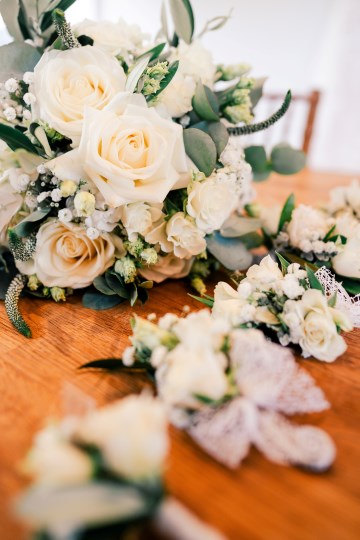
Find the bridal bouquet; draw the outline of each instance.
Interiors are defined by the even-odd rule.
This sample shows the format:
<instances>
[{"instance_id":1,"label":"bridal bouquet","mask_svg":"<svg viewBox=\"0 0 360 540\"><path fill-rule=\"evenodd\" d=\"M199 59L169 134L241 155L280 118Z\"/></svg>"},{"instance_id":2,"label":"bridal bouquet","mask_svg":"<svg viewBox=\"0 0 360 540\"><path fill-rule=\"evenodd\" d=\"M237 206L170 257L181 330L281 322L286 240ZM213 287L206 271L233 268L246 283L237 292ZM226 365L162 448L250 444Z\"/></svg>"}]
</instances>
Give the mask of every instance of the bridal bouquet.
<instances>
[{"instance_id":1,"label":"bridal bouquet","mask_svg":"<svg viewBox=\"0 0 360 540\"><path fill-rule=\"evenodd\" d=\"M293 194L288 198L283 208L279 206L267 208L252 204L248 207L251 215L256 216L261 220L265 243L270 249L274 248L282 253L290 260L306 263L313 268L325 266L333 272L337 279L350 294L357 296L360 292L360 185L358 180L354 180L350 185L331 189L329 201L316 207L305 205L295 206L295 200Z\"/></svg>"},{"instance_id":2,"label":"bridal bouquet","mask_svg":"<svg viewBox=\"0 0 360 540\"><path fill-rule=\"evenodd\" d=\"M159 398L166 408L171 422L176 426L187 430L190 436L210 455L231 469L237 467L250 451L251 445L255 445L269 460L284 465L295 465L316 472L322 472L330 466L335 456L334 444L325 432L316 427L293 424L284 416L322 411L329 406L321 390L307 373L298 366L290 351L266 340L260 331L252 329L235 329L225 317L213 317L207 309L181 317L168 313L156 323L136 316L133 322L132 346L125 350L121 360L112 359L93 361L81 367L113 370L146 370L155 382Z\"/></svg>"},{"instance_id":3,"label":"bridal bouquet","mask_svg":"<svg viewBox=\"0 0 360 540\"><path fill-rule=\"evenodd\" d=\"M253 123L254 108L261 95L262 81L249 77L247 65L214 65L210 52L201 45L201 34L220 28L228 17L219 17L209 23L200 35L194 38L194 16L189 0L171 0L162 13L162 28L156 40L150 41L138 28L124 23L85 21L71 28L62 11L74 2L66 0L42 0L35 11L32 1L19 2L17 18L12 1L2 0L0 9L15 42L0 48L3 72L0 93L0 138L3 142L0 157L0 230L2 290L8 315L16 328L26 336L32 335L16 304L22 291L61 302L75 289L91 288L83 295L84 306L99 309L113 307L124 301L145 301L154 282L189 276L194 287L201 293L205 291L203 279L220 264L231 270L248 267L252 260L247 248L254 244L254 232L259 226L259 220L245 216L243 209L253 198L251 163L255 157L251 148L244 150L238 137L269 127L286 112L292 96L288 93L281 108L265 122ZM284 144L274 149L273 169L287 174L302 168L303 155ZM174 34L169 34L169 12L173 20Z\"/></svg>"},{"instance_id":4,"label":"bridal bouquet","mask_svg":"<svg viewBox=\"0 0 360 540\"><path fill-rule=\"evenodd\" d=\"M90 411L84 417L68 416L57 424L50 425L37 434L32 448L22 466L23 470L34 479L34 484L17 500L16 513L37 532L39 538L70 540L74 538L119 538L127 531L149 519L153 520L158 530L180 540L189 538L189 531L193 531L197 538L207 540L225 540L221 534L201 522L179 503L166 495L163 483L163 474L169 446L166 415L162 404L151 396L142 395L129 397L97 410Z\"/></svg>"}]
</instances>

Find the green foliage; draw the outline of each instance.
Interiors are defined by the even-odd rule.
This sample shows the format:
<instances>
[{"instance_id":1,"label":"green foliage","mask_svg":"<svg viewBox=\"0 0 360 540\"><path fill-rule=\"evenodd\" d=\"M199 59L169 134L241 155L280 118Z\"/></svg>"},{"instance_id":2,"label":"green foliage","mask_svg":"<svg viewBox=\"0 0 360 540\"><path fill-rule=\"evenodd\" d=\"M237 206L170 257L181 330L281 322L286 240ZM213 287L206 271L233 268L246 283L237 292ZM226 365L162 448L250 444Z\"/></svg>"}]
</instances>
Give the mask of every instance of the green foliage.
<instances>
[{"instance_id":1,"label":"green foliage","mask_svg":"<svg viewBox=\"0 0 360 540\"><path fill-rule=\"evenodd\" d=\"M219 121L219 104L217 99L214 93L206 86L202 84L200 79L197 84L196 91L192 101L193 108L195 112L201 119L209 121Z\"/></svg>"},{"instance_id":2,"label":"green foliage","mask_svg":"<svg viewBox=\"0 0 360 540\"><path fill-rule=\"evenodd\" d=\"M174 77L178 69L179 65L179 61L174 61L168 68L168 72L165 76L161 81L159 90L150 96L149 96L151 100L156 99L161 93L170 83Z\"/></svg>"},{"instance_id":3,"label":"green foliage","mask_svg":"<svg viewBox=\"0 0 360 540\"><path fill-rule=\"evenodd\" d=\"M307 274L310 286L313 289L320 290L323 294L324 292L323 288L320 282L316 276L314 270L309 267L306 263L305 267Z\"/></svg>"},{"instance_id":4,"label":"green foliage","mask_svg":"<svg viewBox=\"0 0 360 540\"><path fill-rule=\"evenodd\" d=\"M215 144L217 150L217 154L219 158L225 148L228 142L229 138L229 134L226 128L222 122L208 122L208 132L210 136L213 140Z\"/></svg>"},{"instance_id":5,"label":"green foliage","mask_svg":"<svg viewBox=\"0 0 360 540\"><path fill-rule=\"evenodd\" d=\"M177 35L187 43L191 43L195 27L194 16L190 1L188 0L169 0L170 4L170 11L173 21L175 27L175 31Z\"/></svg>"},{"instance_id":6,"label":"green foliage","mask_svg":"<svg viewBox=\"0 0 360 540\"><path fill-rule=\"evenodd\" d=\"M157 59L163 51L166 44L167 43L161 43L146 51L137 57L137 60L149 56L149 62L151 62Z\"/></svg>"},{"instance_id":7,"label":"green foliage","mask_svg":"<svg viewBox=\"0 0 360 540\"><path fill-rule=\"evenodd\" d=\"M32 234L24 243L21 238L13 229L9 229L8 232L9 247L14 256L16 260L24 262L28 261L32 256L36 248L36 235Z\"/></svg>"},{"instance_id":8,"label":"green foliage","mask_svg":"<svg viewBox=\"0 0 360 540\"><path fill-rule=\"evenodd\" d=\"M18 304L20 296L24 288L25 284L26 278L20 274L17 274L12 280L8 289L6 293L5 300L5 308L9 319L17 331L27 338L31 338L31 331L27 324L23 318L20 313Z\"/></svg>"},{"instance_id":9,"label":"green foliage","mask_svg":"<svg viewBox=\"0 0 360 540\"><path fill-rule=\"evenodd\" d=\"M40 59L41 55L37 49L26 43L18 42L14 42L0 47L0 74L1 80L7 80L10 76L19 78L27 71L32 71Z\"/></svg>"},{"instance_id":10,"label":"green foliage","mask_svg":"<svg viewBox=\"0 0 360 540\"><path fill-rule=\"evenodd\" d=\"M150 61L152 55L151 51L145 55L138 58L127 78L126 85L126 91L133 93L135 90L141 77L142 76Z\"/></svg>"},{"instance_id":11,"label":"green foliage","mask_svg":"<svg viewBox=\"0 0 360 540\"><path fill-rule=\"evenodd\" d=\"M15 226L13 230L18 237L24 238L29 236L39 228L42 222L43 222L50 212L50 208L43 208L43 209L35 211Z\"/></svg>"},{"instance_id":12,"label":"green foliage","mask_svg":"<svg viewBox=\"0 0 360 540\"><path fill-rule=\"evenodd\" d=\"M0 138L14 151L18 149L23 149L29 152L34 154L38 154L38 150L31 142L27 136L17 129L7 125L0 123Z\"/></svg>"},{"instance_id":13,"label":"green foliage","mask_svg":"<svg viewBox=\"0 0 360 540\"><path fill-rule=\"evenodd\" d=\"M53 22L57 33L66 49L69 49L81 47L79 42L73 32L70 25L66 20L65 15L63 10L56 8L52 13Z\"/></svg>"},{"instance_id":14,"label":"green foliage","mask_svg":"<svg viewBox=\"0 0 360 540\"><path fill-rule=\"evenodd\" d=\"M84 307L87 308L97 310L106 310L115 307L123 301L118 295L112 296L107 296L98 292L92 292L88 291L83 295L82 302Z\"/></svg>"},{"instance_id":15,"label":"green foliage","mask_svg":"<svg viewBox=\"0 0 360 540\"><path fill-rule=\"evenodd\" d=\"M281 268L284 275L287 273L287 270L290 265L290 261L289 263L280 253L276 252L276 255L281 265Z\"/></svg>"},{"instance_id":16,"label":"green foliage","mask_svg":"<svg viewBox=\"0 0 360 540\"><path fill-rule=\"evenodd\" d=\"M254 109L260 100L263 94L263 88L265 81L266 83L266 78L259 78L254 80L254 82L253 86L250 91L250 100L252 105L252 109Z\"/></svg>"},{"instance_id":17,"label":"green foliage","mask_svg":"<svg viewBox=\"0 0 360 540\"><path fill-rule=\"evenodd\" d=\"M16 267L13 255L9 252L0 252L0 299L4 300L6 296L6 293L10 284L18 272Z\"/></svg>"},{"instance_id":18,"label":"green foliage","mask_svg":"<svg viewBox=\"0 0 360 540\"><path fill-rule=\"evenodd\" d=\"M271 153L271 161L273 170L279 174L288 175L294 174L298 172L304 168L306 161L306 157L303 151L294 149L286 143L282 143L274 147Z\"/></svg>"},{"instance_id":19,"label":"green foliage","mask_svg":"<svg viewBox=\"0 0 360 540\"><path fill-rule=\"evenodd\" d=\"M198 301L208 307L212 308L214 304L214 300L207 296L201 297L190 294L189 295L190 297Z\"/></svg>"},{"instance_id":20,"label":"green foliage","mask_svg":"<svg viewBox=\"0 0 360 540\"><path fill-rule=\"evenodd\" d=\"M286 223L290 223L295 206L295 198L294 194L290 194L285 203L280 216L278 227L278 233L282 231L283 228Z\"/></svg>"},{"instance_id":21,"label":"green foliage","mask_svg":"<svg viewBox=\"0 0 360 540\"><path fill-rule=\"evenodd\" d=\"M146 369L146 365L141 362L135 362L130 366L124 365L121 359L113 358L108 359L104 359L92 361L82 365L78 369L82 370L83 369L98 369L112 372L123 371L129 371L140 370L142 371Z\"/></svg>"},{"instance_id":22,"label":"green foliage","mask_svg":"<svg viewBox=\"0 0 360 540\"><path fill-rule=\"evenodd\" d=\"M328 303L329 307L335 308L336 307L337 299L337 292L336 292L329 298Z\"/></svg>"},{"instance_id":23,"label":"green foliage","mask_svg":"<svg viewBox=\"0 0 360 540\"><path fill-rule=\"evenodd\" d=\"M208 250L224 267L230 270L237 270L247 268L251 265L252 260L252 256L247 249L243 242L238 238L225 238L218 232L216 232L206 237Z\"/></svg>"},{"instance_id":24,"label":"green foliage","mask_svg":"<svg viewBox=\"0 0 360 540\"><path fill-rule=\"evenodd\" d=\"M245 158L252 168L253 173L254 181L262 181L268 178L272 170L271 165L268 160L266 154L265 148L262 146L252 146L245 148Z\"/></svg>"},{"instance_id":25,"label":"green foliage","mask_svg":"<svg viewBox=\"0 0 360 540\"><path fill-rule=\"evenodd\" d=\"M199 129L193 128L184 129L184 141L186 153L199 169L202 172L207 176L211 175L215 168L217 159L217 151L215 143L209 135Z\"/></svg>"},{"instance_id":26,"label":"green foliage","mask_svg":"<svg viewBox=\"0 0 360 540\"><path fill-rule=\"evenodd\" d=\"M349 278L336 274L336 280L343 284L342 285L348 293L352 295L356 295L360 294L360 280L353 278Z\"/></svg>"}]
</instances>

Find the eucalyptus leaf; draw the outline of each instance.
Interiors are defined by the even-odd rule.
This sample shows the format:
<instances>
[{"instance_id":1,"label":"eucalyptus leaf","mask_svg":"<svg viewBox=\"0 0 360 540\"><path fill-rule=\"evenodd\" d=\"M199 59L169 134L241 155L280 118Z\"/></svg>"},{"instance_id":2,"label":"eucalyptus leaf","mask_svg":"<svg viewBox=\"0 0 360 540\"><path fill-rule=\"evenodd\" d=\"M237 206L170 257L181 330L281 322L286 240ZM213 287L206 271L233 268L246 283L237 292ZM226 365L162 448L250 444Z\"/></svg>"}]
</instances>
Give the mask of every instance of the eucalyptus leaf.
<instances>
[{"instance_id":1,"label":"eucalyptus leaf","mask_svg":"<svg viewBox=\"0 0 360 540\"><path fill-rule=\"evenodd\" d=\"M118 295L110 296L106 295L96 292L87 292L83 295L82 302L84 307L87 308L97 310L105 310L110 309L120 304L123 300Z\"/></svg>"},{"instance_id":2,"label":"eucalyptus leaf","mask_svg":"<svg viewBox=\"0 0 360 540\"><path fill-rule=\"evenodd\" d=\"M103 294L111 296L113 296L117 294L111 287L109 287L106 281L104 276L99 276L93 280L93 285L97 290Z\"/></svg>"},{"instance_id":3,"label":"eucalyptus leaf","mask_svg":"<svg viewBox=\"0 0 360 540\"><path fill-rule=\"evenodd\" d=\"M193 108L196 114L201 118L205 120L212 121L219 121L219 104L217 99L214 93L206 86L199 80L196 87L196 91L192 101Z\"/></svg>"},{"instance_id":4,"label":"eucalyptus leaf","mask_svg":"<svg viewBox=\"0 0 360 540\"><path fill-rule=\"evenodd\" d=\"M225 267L230 270L242 270L247 268L251 265L253 257L244 244L238 238L228 238L222 237L218 231L206 237L208 251Z\"/></svg>"},{"instance_id":5,"label":"eucalyptus leaf","mask_svg":"<svg viewBox=\"0 0 360 540\"><path fill-rule=\"evenodd\" d=\"M137 60L149 55L150 56L149 61L150 62L154 60L159 57L163 50L166 44L167 43L160 43L154 47L144 52L144 53L137 57Z\"/></svg>"},{"instance_id":6,"label":"eucalyptus leaf","mask_svg":"<svg viewBox=\"0 0 360 540\"><path fill-rule=\"evenodd\" d=\"M24 238L28 236L36 230L47 216L50 212L50 208L43 208L45 209L38 210L32 213L19 223L13 229L17 236Z\"/></svg>"},{"instance_id":7,"label":"eucalyptus leaf","mask_svg":"<svg viewBox=\"0 0 360 540\"><path fill-rule=\"evenodd\" d=\"M262 97L263 93L263 86L267 79L265 76L264 78L260 78L256 79L255 80L254 84L250 91L250 100L252 105L252 109L254 109Z\"/></svg>"},{"instance_id":8,"label":"eucalyptus leaf","mask_svg":"<svg viewBox=\"0 0 360 540\"><path fill-rule=\"evenodd\" d=\"M240 216L235 213L228 218L221 228L221 235L226 238L236 238L256 231L261 228L261 221L256 218Z\"/></svg>"},{"instance_id":9,"label":"eucalyptus leaf","mask_svg":"<svg viewBox=\"0 0 360 540\"><path fill-rule=\"evenodd\" d=\"M7 29L8 33L17 41L22 41L24 38L19 25L18 19L18 15L20 7L18 0L0 0L0 12Z\"/></svg>"},{"instance_id":10,"label":"eucalyptus leaf","mask_svg":"<svg viewBox=\"0 0 360 540\"><path fill-rule=\"evenodd\" d=\"M215 169L217 156L217 152L215 144L210 136L201 130L194 128L189 128L184 130L183 134L186 153L198 168L202 172L207 176L210 176Z\"/></svg>"},{"instance_id":11,"label":"eucalyptus leaf","mask_svg":"<svg viewBox=\"0 0 360 540\"><path fill-rule=\"evenodd\" d=\"M294 174L298 172L304 168L306 163L306 158L305 154L301 150L297 150L285 143L280 144L275 146L271 153L271 157L272 169L279 174L288 175Z\"/></svg>"},{"instance_id":12,"label":"eucalyptus leaf","mask_svg":"<svg viewBox=\"0 0 360 540\"><path fill-rule=\"evenodd\" d=\"M250 164L253 173L254 181L262 181L268 178L272 170L270 165L267 159L265 148L262 146L251 146L244 149L245 156L245 160Z\"/></svg>"},{"instance_id":13,"label":"eucalyptus leaf","mask_svg":"<svg viewBox=\"0 0 360 540\"><path fill-rule=\"evenodd\" d=\"M115 291L115 293L121 297L121 298L128 299L130 298L130 291L125 285L123 281L120 276L116 273L112 271L107 271L105 274L105 279L107 284L111 289Z\"/></svg>"},{"instance_id":14,"label":"eucalyptus leaf","mask_svg":"<svg viewBox=\"0 0 360 540\"><path fill-rule=\"evenodd\" d=\"M194 31L194 17L192 9L189 0L169 0L170 6L170 10L172 18L174 23L176 34L188 44L191 43L192 38Z\"/></svg>"},{"instance_id":15,"label":"eucalyptus leaf","mask_svg":"<svg viewBox=\"0 0 360 540\"><path fill-rule=\"evenodd\" d=\"M151 52L144 56L140 57L136 62L127 78L126 85L126 91L133 93L135 90L140 78L148 65L152 54Z\"/></svg>"},{"instance_id":16,"label":"eucalyptus leaf","mask_svg":"<svg viewBox=\"0 0 360 540\"><path fill-rule=\"evenodd\" d=\"M218 158L225 148L228 143L229 138L229 134L225 126L222 122L209 122L208 125L208 132L215 144L217 151Z\"/></svg>"},{"instance_id":17,"label":"eucalyptus leaf","mask_svg":"<svg viewBox=\"0 0 360 540\"><path fill-rule=\"evenodd\" d=\"M294 193L290 194L285 203L281 213L278 226L278 231L276 232L280 233L286 223L290 223L295 206L295 198Z\"/></svg>"},{"instance_id":18,"label":"eucalyptus leaf","mask_svg":"<svg viewBox=\"0 0 360 540\"><path fill-rule=\"evenodd\" d=\"M3 82L11 77L21 78L26 71L32 71L40 59L41 56L38 50L34 47L28 44L21 42L13 42L0 47L0 82Z\"/></svg>"},{"instance_id":19,"label":"eucalyptus leaf","mask_svg":"<svg viewBox=\"0 0 360 540\"><path fill-rule=\"evenodd\" d=\"M248 250L253 249L259 247L263 244L263 240L262 236L258 233L253 231L238 237L238 240L240 240Z\"/></svg>"}]
</instances>

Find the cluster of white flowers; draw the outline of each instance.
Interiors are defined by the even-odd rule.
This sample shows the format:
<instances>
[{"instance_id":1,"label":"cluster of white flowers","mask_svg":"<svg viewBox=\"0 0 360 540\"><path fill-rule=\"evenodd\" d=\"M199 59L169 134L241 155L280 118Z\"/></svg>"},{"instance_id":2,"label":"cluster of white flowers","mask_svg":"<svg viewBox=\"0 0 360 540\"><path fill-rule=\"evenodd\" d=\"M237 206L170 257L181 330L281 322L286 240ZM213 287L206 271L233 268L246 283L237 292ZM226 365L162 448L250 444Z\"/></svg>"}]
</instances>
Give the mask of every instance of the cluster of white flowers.
<instances>
[{"instance_id":1,"label":"cluster of white flowers","mask_svg":"<svg viewBox=\"0 0 360 540\"><path fill-rule=\"evenodd\" d=\"M27 125L32 117L30 107L35 104L36 98L33 92L27 91L27 87L31 84L33 76L33 72L27 72L23 75L22 82L23 86L20 85L20 81L14 78L10 78L3 83L0 83L0 119L11 125Z\"/></svg>"},{"instance_id":2,"label":"cluster of white flowers","mask_svg":"<svg viewBox=\"0 0 360 540\"><path fill-rule=\"evenodd\" d=\"M27 472L34 477L36 483L51 486L65 486L92 482L96 477L96 466L90 453L85 448L94 447L101 453L101 467L112 476L133 481L141 481L161 476L163 470L169 444L167 433L167 424L165 412L160 402L146 395L140 395L127 398L89 413L83 418L66 418L57 425L51 425L39 433L24 465Z\"/></svg>"},{"instance_id":3,"label":"cluster of white flowers","mask_svg":"<svg viewBox=\"0 0 360 540\"><path fill-rule=\"evenodd\" d=\"M263 327L270 329L283 345L294 344L299 345L304 357L313 356L319 360L331 362L346 351L346 344L339 332L341 330L346 332L352 330L352 324L346 314L331 305L331 300L325 297L321 290L311 288L305 271L296 263L289 265L284 274L270 256L266 256L258 265L250 267L245 277L240 283L236 290L224 282L220 282L215 289L214 298L213 315L215 319L225 319L234 326Z\"/></svg>"},{"instance_id":4,"label":"cluster of white flowers","mask_svg":"<svg viewBox=\"0 0 360 540\"><path fill-rule=\"evenodd\" d=\"M281 212L282 208L278 205L271 208L255 205L254 209L261 221L263 229L272 240L275 248L280 249L284 248L297 251L301 257L311 261L330 261L332 269L341 276L358 279L360 278L360 186L359 181L353 180L350 185L337 187L331 191L329 201L322 207L317 208L307 205L300 205L293 210L290 222L284 224L281 231L278 230Z\"/></svg>"},{"instance_id":5,"label":"cluster of white flowers","mask_svg":"<svg viewBox=\"0 0 360 540\"><path fill-rule=\"evenodd\" d=\"M316 471L326 470L334 459L335 449L331 439L321 430L309 426L300 428L291 424L281 415L324 410L329 406L321 390L317 388L310 376L299 368L290 351L267 341L261 332L254 329L235 329L226 316L213 317L207 309L181 317L169 313L155 322L153 315L147 320L136 318L131 338L132 346L123 351L123 365L130 366L135 362L155 374L155 381L160 400L164 403L171 421L175 426L185 429L204 450L228 467L235 468L247 454L252 443L271 460L283 464L303 464ZM316 440L317 451L309 453L309 445ZM296 267L293 274L300 272Z\"/></svg>"}]
</instances>

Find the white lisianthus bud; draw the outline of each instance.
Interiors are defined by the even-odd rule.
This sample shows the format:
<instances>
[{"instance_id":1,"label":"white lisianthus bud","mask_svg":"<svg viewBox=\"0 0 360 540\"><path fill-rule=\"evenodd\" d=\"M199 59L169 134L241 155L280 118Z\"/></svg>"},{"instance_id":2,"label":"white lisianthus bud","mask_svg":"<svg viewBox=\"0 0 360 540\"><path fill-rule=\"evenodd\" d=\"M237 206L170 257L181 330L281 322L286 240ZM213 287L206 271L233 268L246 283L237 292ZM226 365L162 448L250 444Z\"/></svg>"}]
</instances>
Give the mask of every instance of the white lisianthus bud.
<instances>
[{"instance_id":1,"label":"white lisianthus bud","mask_svg":"<svg viewBox=\"0 0 360 540\"><path fill-rule=\"evenodd\" d=\"M66 180L61 182L60 187L61 192L63 197L67 197L72 196L74 195L77 189L77 184L74 182L70 180Z\"/></svg>"},{"instance_id":2,"label":"white lisianthus bud","mask_svg":"<svg viewBox=\"0 0 360 540\"><path fill-rule=\"evenodd\" d=\"M134 281L137 273L137 270L133 260L128 257L123 257L117 260L114 268L117 273L121 275L124 279L125 283L130 283Z\"/></svg>"},{"instance_id":3,"label":"white lisianthus bud","mask_svg":"<svg viewBox=\"0 0 360 540\"><path fill-rule=\"evenodd\" d=\"M94 212L96 200L94 195L91 192L81 191L75 196L74 201L74 205L78 215L81 217L89 217Z\"/></svg>"}]
</instances>

